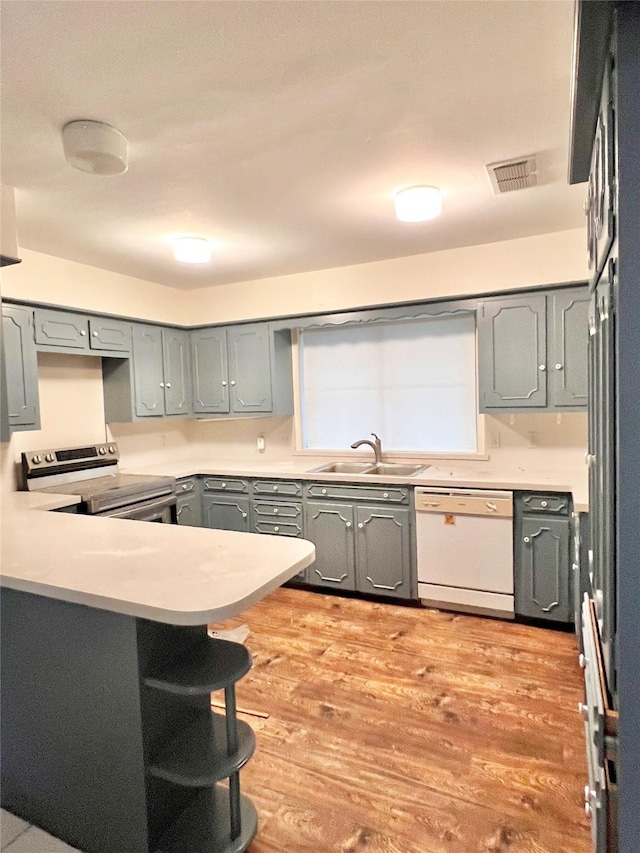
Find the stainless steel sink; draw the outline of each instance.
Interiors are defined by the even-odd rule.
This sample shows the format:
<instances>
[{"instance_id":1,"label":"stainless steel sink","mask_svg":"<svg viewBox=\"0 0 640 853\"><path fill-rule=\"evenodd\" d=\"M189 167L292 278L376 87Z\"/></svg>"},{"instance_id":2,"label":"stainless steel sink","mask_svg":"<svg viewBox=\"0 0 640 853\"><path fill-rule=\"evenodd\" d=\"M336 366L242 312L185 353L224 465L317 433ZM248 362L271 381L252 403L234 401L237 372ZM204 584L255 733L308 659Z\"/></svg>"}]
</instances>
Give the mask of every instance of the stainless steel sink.
<instances>
[{"instance_id":1,"label":"stainless steel sink","mask_svg":"<svg viewBox=\"0 0 640 853\"><path fill-rule=\"evenodd\" d=\"M368 475L377 476L385 475L390 476L414 476L426 469L430 465L415 465L399 463L379 463L333 462L311 469L309 473L327 473Z\"/></svg>"}]
</instances>

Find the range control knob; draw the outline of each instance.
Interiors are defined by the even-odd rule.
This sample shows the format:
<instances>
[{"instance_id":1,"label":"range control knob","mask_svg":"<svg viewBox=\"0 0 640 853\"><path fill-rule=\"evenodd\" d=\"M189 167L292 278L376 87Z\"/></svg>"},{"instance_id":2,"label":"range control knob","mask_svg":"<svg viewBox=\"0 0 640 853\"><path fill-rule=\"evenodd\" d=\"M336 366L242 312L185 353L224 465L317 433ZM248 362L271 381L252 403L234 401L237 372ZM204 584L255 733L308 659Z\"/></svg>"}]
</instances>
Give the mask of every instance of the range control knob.
<instances>
[{"instance_id":1,"label":"range control knob","mask_svg":"<svg viewBox=\"0 0 640 853\"><path fill-rule=\"evenodd\" d=\"M116 448L115 445L111 444L108 448L110 454L114 454L116 452Z\"/></svg>"},{"instance_id":2,"label":"range control knob","mask_svg":"<svg viewBox=\"0 0 640 853\"><path fill-rule=\"evenodd\" d=\"M98 449L99 454L101 455L105 455L106 453L107 452L105 447L101 446Z\"/></svg>"},{"instance_id":3,"label":"range control knob","mask_svg":"<svg viewBox=\"0 0 640 853\"><path fill-rule=\"evenodd\" d=\"M45 456L45 461L50 463L54 461L54 458L53 454L49 453L48 452Z\"/></svg>"},{"instance_id":4,"label":"range control knob","mask_svg":"<svg viewBox=\"0 0 640 853\"><path fill-rule=\"evenodd\" d=\"M39 455L34 455L31 459L32 463L35 464L40 464L42 461L42 457Z\"/></svg>"}]
</instances>

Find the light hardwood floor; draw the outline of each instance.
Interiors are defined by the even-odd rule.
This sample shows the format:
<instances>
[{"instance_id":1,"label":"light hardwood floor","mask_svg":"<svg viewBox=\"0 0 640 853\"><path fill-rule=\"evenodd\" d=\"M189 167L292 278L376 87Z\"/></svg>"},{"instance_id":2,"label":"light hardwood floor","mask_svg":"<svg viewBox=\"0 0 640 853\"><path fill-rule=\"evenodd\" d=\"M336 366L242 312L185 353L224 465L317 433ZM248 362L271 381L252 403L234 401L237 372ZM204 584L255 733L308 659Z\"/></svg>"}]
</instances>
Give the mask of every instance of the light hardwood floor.
<instances>
[{"instance_id":1,"label":"light hardwood floor","mask_svg":"<svg viewBox=\"0 0 640 853\"><path fill-rule=\"evenodd\" d=\"M581 804L586 775L582 724L576 707L583 694L574 635L469 616L327 596L295 589L280 589L225 626L247 622L252 632L246 643L254 658L253 670L237 685L238 705L270 713L269 719L245 716L257 733L257 752L241 775L242 787L258 807L261 827L250 853L499 853L589 853L591 832Z\"/></svg>"}]
</instances>

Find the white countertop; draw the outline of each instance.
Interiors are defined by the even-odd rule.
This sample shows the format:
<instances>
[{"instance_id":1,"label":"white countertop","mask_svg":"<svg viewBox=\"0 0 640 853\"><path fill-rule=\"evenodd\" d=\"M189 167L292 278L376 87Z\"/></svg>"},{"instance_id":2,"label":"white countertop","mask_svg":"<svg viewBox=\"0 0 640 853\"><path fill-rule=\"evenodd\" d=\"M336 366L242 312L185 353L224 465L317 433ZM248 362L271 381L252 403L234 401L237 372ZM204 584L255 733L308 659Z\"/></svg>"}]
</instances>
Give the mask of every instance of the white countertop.
<instances>
[{"instance_id":1,"label":"white countertop","mask_svg":"<svg viewBox=\"0 0 640 853\"><path fill-rule=\"evenodd\" d=\"M299 457L286 461L276 462L249 460L224 460L208 457L186 457L128 469L123 466L129 473L141 473L173 476L177 478L198 474L246 477L261 477L323 481L369 483L383 482L387 484L445 488L450 487L563 492L573 494L574 506L577 511L588 511L588 489L586 469L584 475L579 478L561 473L533 472L520 467L498 469L488 461L455 461L451 463L439 462L433 464L417 476L403 477L385 475L379 479L370 475L313 473L310 469L322 465L322 460Z\"/></svg>"},{"instance_id":2,"label":"white countertop","mask_svg":"<svg viewBox=\"0 0 640 853\"><path fill-rule=\"evenodd\" d=\"M316 550L307 540L106 518L43 511L77 503L74 497L19 492L2 494L2 585L13 589L174 625L200 625L223 620L246 609L313 562Z\"/></svg>"}]
</instances>

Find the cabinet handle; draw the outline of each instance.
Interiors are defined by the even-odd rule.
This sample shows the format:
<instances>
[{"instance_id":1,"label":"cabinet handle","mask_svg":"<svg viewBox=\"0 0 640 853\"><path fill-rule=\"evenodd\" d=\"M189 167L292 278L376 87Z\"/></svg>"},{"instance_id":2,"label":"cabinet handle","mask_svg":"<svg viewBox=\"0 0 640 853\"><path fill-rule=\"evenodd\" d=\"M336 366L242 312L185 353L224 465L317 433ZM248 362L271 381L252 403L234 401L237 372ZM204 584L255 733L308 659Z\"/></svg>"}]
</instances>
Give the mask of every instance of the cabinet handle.
<instances>
[{"instance_id":1,"label":"cabinet handle","mask_svg":"<svg viewBox=\"0 0 640 853\"><path fill-rule=\"evenodd\" d=\"M562 364L558 363L555 365L555 369L558 370L562 370L563 366Z\"/></svg>"},{"instance_id":2,"label":"cabinet handle","mask_svg":"<svg viewBox=\"0 0 640 853\"><path fill-rule=\"evenodd\" d=\"M221 488L226 488L227 484L226 482L222 482L221 484Z\"/></svg>"},{"instance_id":3,"label":"cabinet handle","mask_svg":"<svg viewBox=\"0 0 640 853\"><path fill-rule=\"evenodd\" d=\"M321 492L321 494L326 495L327 493L327 489L322 489Z\"/></svg>"},{"instance_id":4,"label":"cabinet handle","mask_svg":"<svg viewBox=\"0 0 640 853\"><path fill-rule=\"evenodd\" d=\"M278 491L278 486L276 485L273 486L273 491L276 492Z\"/></svg>"},{"instance_id":5,"label":"cabinet handle","mask_svg":"<svg viewBox=\"0 0 640 853\"><path fill-rule=\"evenodd\" d=\"M277 526L274 527L274 532L279 532L279 527Z\"/></svg>"},{"instance_id":6,"label":"cabinet handle","mask_svg":"<svg viewBox=\"0 0 640 853\"><path fill-rule=\"evenodd\" d=\"M86 336L86 330L81 330L80 333L81 336Z\"/></svg>"},{"instance_id":7,"label":"cabinet handle","mask_svg":"<svg viewBox=\"0 0 640 853\"><path fill-rule=\"evenodd\" d=\"M346 522L345 524L346 528L351 528L352 524L351 522Z\"/></svg>"},{"instance_id":8,"label":"cabinet handle","mask_svg":"<svg viewBox=\"0 0 640 853\"><path fill-rule=\"evenodd\" d=\"M236 381L234 380L232 380L230 384L232 385L230 386L234 386L236 385Z\"/></svg>"},{"instance_id":9,"label":"cabinet handle","mask_svg":"<svg viewBox=\"0 0 640 853\"><path fill-rule=\"evenodd\" d=\"M541 507L545 508L548 507L548 503L546 500L542 500L541 503Z\"/></svg>"},{"instance_id":10,"label":"cabinet handle","mask_svg":"<svg viewBox=\"0 0 640 853\"><path fill-rule=\"evenodd\" d=\"M222 380L224 381L222 381L222 386L225 387L227 386L227 381Z\"/></svg>"},{"instance_id":11,"label":"cabinet handle","mask_svg":"<svg viewBox=\"0 0 640 853\"><path fill-rule=\"evenodd\" d=\"M98 332L96 331L93 332L93 337L98 337Z\"/></svg>"},{"instance_id":12,"label":"cabinet handle","mask_svg":"<svg viewBox=\"0 0 640 853\"><path fill-rule=\"evenodd\" d=\"M276 508L274 508L274 514L278 514L279 510Z\"/></svg>"},{"instance_id":13,"label":"cabinet handle","mask_svg":"<svg viewBox=\"0 0 640 853\"><path fill-rule=\"evenodd\" d=\"M523 539L524 543L527 543L527 545L530 541L530 537L526 536Z\"/></svg>"},{"instance_id":14,"label":"cabinet handle","mask_svg":"<svg viewBox=\"0 0 640 853\"><path fill-rule=\"evenodd\" d=\"M161 388L164 388L165 386L163 382L161 382L160 385Z\"/></svg>"},{"instance_id":15,"label":"cabinet handle","mask_svg":"<svg viewBox=\"0 0 640 853\"><path fill-rule=\"evenodd\" d=\"M362 529L364 528L364 524L362 522L358 523L358 529Z\"/></svg>"},{"instance_id":16,"label":"cabinet handle","mask_svg":"<svg viewBox=\"0 0 640 853\"><path fill-rule=\"evenodd\" d=\"M247 513L246 512L242 512L242 517L245 518L247 517Z\"/></svg>"},{"instance_id":17,"label":"cabinet handle","mask_svg":"<svg viewBox=\"0 0 640 853\"><path fill-rule=\"evenodd\" d=\"M546 370L546 365L542 364L539 365L539 370L543 372Z\"/></svg>"},{"instance_id":18,"label":"cabinet handle","mask_svg":"<svg viewBox=\"0 0 640 853\"><path fill-rule=\"evenodd\" d=\"M383 498L385 498L385 499L389 497L389 494L386 492L383 493Z\"/></svg>"},{"instance_id":19,"label":"cabinet handle","mask_svg":"<svg viewBox=\"0 0 640 853\"><path fill-rule=\"evenodd\" d=\"M166 388L171 388L171 383L166 383Z\"/></svg>"}]
</instances>

